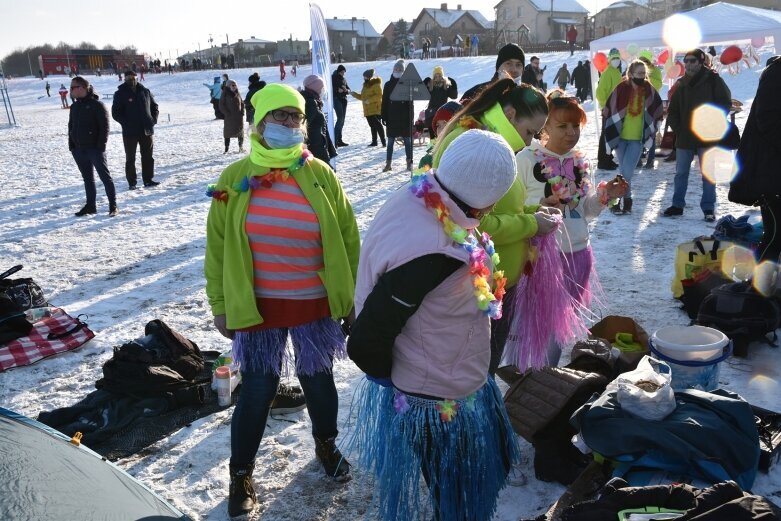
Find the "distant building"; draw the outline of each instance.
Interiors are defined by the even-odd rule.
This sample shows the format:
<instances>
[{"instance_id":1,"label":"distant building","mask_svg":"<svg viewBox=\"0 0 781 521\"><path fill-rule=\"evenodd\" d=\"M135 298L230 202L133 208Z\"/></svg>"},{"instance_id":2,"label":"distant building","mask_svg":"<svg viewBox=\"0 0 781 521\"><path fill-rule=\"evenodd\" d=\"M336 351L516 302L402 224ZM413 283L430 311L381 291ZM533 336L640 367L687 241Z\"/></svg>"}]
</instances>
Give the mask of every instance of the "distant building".
<instances>
[{"instance_id":1,"label":"distant building","mask_svg":"<svg viewBox=\"0 0 781 521\"><path fill-rule=\"evenodd\" d=\"M647 1L639 0L621 0L610 5L598 12L594 17L594 25L596 38L600 38L608 35L626 30L638 25L645 24L659 19L654 11L647 6Z\"/></svg>"},{"instance_id":2,"label":"distant building","mask_svg":"<svg viewBox=\"0 0 781 521\"><path fill-rule=\"evenodd\" d=\"M326 21L328 32L330 50L337 56L341 53L342 61L354 61L363 60L365 55L368 60L377 56L377 48L383 35L378 33L367 19L356 18L346 19L339 19L335 17Z\"/></svg>"},{"instance_id":3,"label":"distant building","mask_svg":"<svg viewBox=\"0 0 781 521\"><path fill-rule=\"evenodd\" d=\"M578 42L582 42L585 34L584 26L588 16L588 10L576 0L501 0L495 7L497 32L503 31L508 33L519 32L523 25L528 28L529 40L533 43L543 44L553 40L566 40L566 33L570 25L574 25L578 31ZM506 41L518 41L518 37L508 37Z\"/></svg>"},{"instance_id":4,"label":"distant building","mask_svg":"<svg viewBox=\"0 0 781 521\"><path fill-rule=\"evenodd\" d=\"M309 62L311 58L310 53L309 40L293 40L291 35L290 39L284 40L276 41L277 50L274 56L274 62L277 62L281 60L288 62L295 60L302 62Z\"/></svg>"},{"instance_id":5,"label":"distant building","mask_svg":"<svg viewBox=\"0 0 781 521\"><path fill-rule=\"evenodd\" d=\"M439 8L424 8L411 24L410 31L413 35L416 46L420 48L422 38L426 37L432 41L432 45L436 46L437 38L441 36L445 46L451 45L457 35L464 40L468 34L477 34L479 38L493 31L494 23L488 20L477 10L463 10L461 4L457 5L456 9L449 9L447 3L442 3Z\"/></svg>"}]
</instances>

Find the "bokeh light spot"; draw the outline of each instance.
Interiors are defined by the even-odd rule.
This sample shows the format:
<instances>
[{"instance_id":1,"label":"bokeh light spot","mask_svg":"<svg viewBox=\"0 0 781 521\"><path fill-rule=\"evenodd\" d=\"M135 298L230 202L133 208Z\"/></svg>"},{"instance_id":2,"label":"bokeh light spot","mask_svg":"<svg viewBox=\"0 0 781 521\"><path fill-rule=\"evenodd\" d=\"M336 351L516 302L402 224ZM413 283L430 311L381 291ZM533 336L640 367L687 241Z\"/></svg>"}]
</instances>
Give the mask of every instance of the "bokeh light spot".
<instances>
[{"instance_id":1,"label":"bokeh light spot","mask_svg":"<svg viewBox=\"0 0 781 521\"><path fill-rule=\"evenodd\" d=\"M663 26L663 39L666 45L676 50L688 50L699 46L701 42L701 30L697 21L683 14L675 14L666 19Z\"/></svg>"},{"instance_id":2,"label":"bokeh light spot","mask_svg":"<svg viewBox=\"0 0 781 521\"><path fill-rule=\"evenodd\" d=\"M725 111L718 107L710 104L703 104L695 109L692 114L691 123L691 130L701 141L711 142L721 140L727 131L728 125Z\"/></svg>"},{"instance_id":3,"label":"bokeh light spot","mask_svg":"<svg viewBox=\"0 0 781 521\"><path fill-rule=\"evenodd\" d=\"M779 266L775 263L771 261L763 261L756 266L754 270L753 282L753 286L757 292L766 297L771 297L778 282L779 272Z\"/></svg>"},{"instance_id":4,"label":"bokeh light spot","mask_svg":"<svg viewBox=\"0 0 781 521\"><path fill-rule=\"evenodd\" d=\"M726 184L731 182L734 178L738 171L738 164L735 155L733 151L718 147L713 147L708 149L703 153L701 165L700 165L702 174L711 182L715 184Z\"/></svg>"},{"instance_id":5,"label":"bokeh light spot","mask_svg":"<svg viewBox=\"0 0 781 521\"><path fill-rule=\"evenodd\" d=\"M756 263L753 253L750 249L736 245L732 245L724 252L721 263L722 272L728 277L736 281L745 281L750 279L753 275Z\"/></svg>"}]
</instances>

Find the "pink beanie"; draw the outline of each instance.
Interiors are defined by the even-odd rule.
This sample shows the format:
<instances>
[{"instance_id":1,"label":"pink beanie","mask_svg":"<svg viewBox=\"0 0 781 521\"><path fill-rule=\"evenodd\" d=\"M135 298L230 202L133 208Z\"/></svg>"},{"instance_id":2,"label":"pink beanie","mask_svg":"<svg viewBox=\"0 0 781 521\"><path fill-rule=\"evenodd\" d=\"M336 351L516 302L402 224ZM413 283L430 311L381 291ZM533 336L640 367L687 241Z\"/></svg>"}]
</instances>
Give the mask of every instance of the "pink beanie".
<instances>
[{"instance_id":1,"label":"pink beanie","mask_svg":"<svg viewBox=\"0 0 781 521\"><path fill-rule=\"evenodd\" d=\"M322 78L317 75L312 74L306 77L303 81L304 87L317 93L320 93L324 87L324 83Z\"/></svg>"}]
</instances>

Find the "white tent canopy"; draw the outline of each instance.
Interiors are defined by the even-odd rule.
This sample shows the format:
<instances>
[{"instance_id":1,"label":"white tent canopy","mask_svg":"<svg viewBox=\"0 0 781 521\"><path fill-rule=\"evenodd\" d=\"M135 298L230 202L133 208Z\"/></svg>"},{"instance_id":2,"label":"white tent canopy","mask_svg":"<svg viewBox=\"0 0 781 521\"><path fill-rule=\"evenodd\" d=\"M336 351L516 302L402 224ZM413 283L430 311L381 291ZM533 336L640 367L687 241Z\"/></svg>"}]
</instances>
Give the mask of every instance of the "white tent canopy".
<instances>
[{"instance_id":1,"label":"white tent canopy","mask_svg":"<svg viewBox=\"0 0 781 521\"><path fill-rule=\"evenodd\" d=\"M700 45L706 45L743 40L749 40L753 38L772 36L777 50L781 41L781 12L726 3L719 2L683 13L697 22L702 34ZM590 48L592 55L598 51L606 51L612 48L624 49L631 44L644 48L667 46L662 38L664 19L591 41Z\"/></svg>"}]
</instances>

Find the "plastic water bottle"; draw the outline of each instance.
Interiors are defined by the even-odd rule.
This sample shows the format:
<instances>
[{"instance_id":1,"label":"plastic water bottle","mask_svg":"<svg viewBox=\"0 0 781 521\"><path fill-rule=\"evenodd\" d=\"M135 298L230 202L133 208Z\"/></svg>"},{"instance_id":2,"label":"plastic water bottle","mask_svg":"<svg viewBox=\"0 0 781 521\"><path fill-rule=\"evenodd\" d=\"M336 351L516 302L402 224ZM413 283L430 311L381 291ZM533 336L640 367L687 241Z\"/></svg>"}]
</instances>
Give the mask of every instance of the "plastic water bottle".
<instances>
[{"instance_id":1,"label":"plastic water bottle","mask_svg":"<svg viewBox=\"0 0 781 521\"><path fill-rule=\"evenodd\" d=\"M215 369L215 376L218 405L224 407L231 405L232 401L230 375L230 369L226 366L221 366Z\"/></svg>"}]
</instances>

